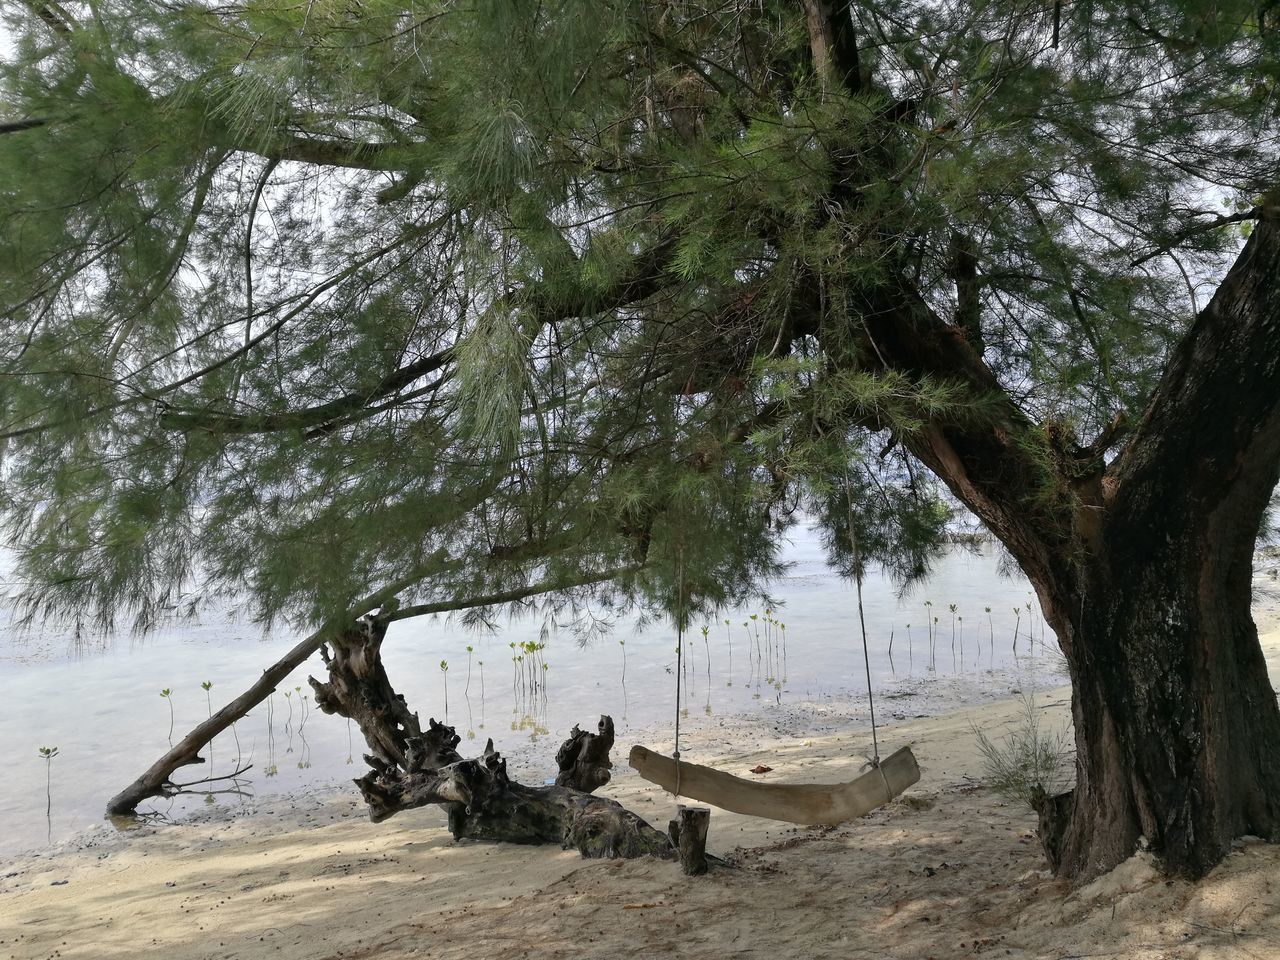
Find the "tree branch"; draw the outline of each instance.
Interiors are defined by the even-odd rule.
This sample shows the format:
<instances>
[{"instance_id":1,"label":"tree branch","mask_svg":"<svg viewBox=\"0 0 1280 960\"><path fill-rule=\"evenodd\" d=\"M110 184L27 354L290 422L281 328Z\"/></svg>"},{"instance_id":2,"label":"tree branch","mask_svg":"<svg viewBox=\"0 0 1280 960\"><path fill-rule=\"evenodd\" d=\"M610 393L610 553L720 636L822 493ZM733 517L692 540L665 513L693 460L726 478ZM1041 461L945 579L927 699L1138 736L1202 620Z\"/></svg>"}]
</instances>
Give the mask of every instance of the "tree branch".
<instances>
[{"instance_id":1,"label":"tree branch","mask_svg":"<svg viewBox=\"0 0 1280 960\"><path fill-rule=\"evenodd\" d=\"M169 409L158 420L163 427L176 430L196 430L225 434L251 434L287 430L304 430L324 427L349 414L359 411L369 403L387 397L450 362L454 356L453 348L448 348L397 369L366 390L355 391L331 401L299 410L274 414L239 415Z\"/></svg>"},{"instance_id":2,"label":"tree branch","mask_svg":"<svg viewBox=\"0 0 1280 960\"><path fill-rule=\"evenodd\" d=\"M197 430L227 434L252 434L294 429L315 431L331 428L344 418L364 411L368 404L385 398L449 364L456 355L452 346L386 374L378 383L315 406L283 413L246 415L169 408L160 418L161 426L177 430ZM633 269L608 290L600 292L581 290L575 296L551 295L541 286L531 287L512 295L509 301L530 309L541 326L570 317L620 308L650 295L659 289L664 270L674 250L674 239L668 237L659 241L633 264ZM262 340L261 333L253 342Z\"/></svg>"},{"instance_id":3,"label":"tree branch","mask_svg":"<svg viewBox=\"0 0 1280 960\"><path fill-rule=\"evenodd\" d=\"M1229 215L1220 216L1208 221L1192 225L1179 232L1147 253L1131 261L1129 267L1137 267L1160 255L1165 254L1193 237L1216 230L1231 224L1262 219L1265 213L1264 206L1256 206L1248 210Z\"/></svg>"},{"instance_id":4,"label":"tree branch","mask_svg":"<svg viewBox=\"0 0 1280 960\"><path fill-rule=\"evenodd\" d=\"M41 127L48 125L53 121L48 118L30 118L22 120L0 123L0 135L8 134Z\"/></svg>"},{"instance_id":5,"label":"tree branch","mask_svg":"<svg viewBox=\"0 0 1280 960\"><path fill-rule=\"evenodd\" d=\"M460 609L510 603L541 594L557 592L583 586L609 581L621 576L631 575L644 569L644 563L616 567L572 577L542 581L515 589L467 598L464 607L456 600L414 605L397 609L377 618L384 623L421 616L453 611Z\"/></svg>"},{"instance_id":6,"label":"tree branch","mask_svg":"<svg viewBox=\"0 0 1280 960\"><path fill-rule=\"evenodd\" d=\"M1214 547L1223 548L1233 540L1251 556L1259 517L1280 474L1280 296L1275 285L1280 273L1280 210L1265 214L1213 296L1177 347L1131 439L1112 466L1109 479L1113 492L1109 514L1138 526L1156 514L1184 511L1202 525L1218 523Z\"/></svg>"},{"instance_id":7,"label":"tree branch","mask_svg":"<svg viewBox=\"0 0 1280 960\"><path fill-rule=\"evenodd\" d=\"M863 86L859 56L849 0L803 0L815 73L822 78L829 77L840 84L846 93L856 96Z\"/></svg>"}]
</instances>

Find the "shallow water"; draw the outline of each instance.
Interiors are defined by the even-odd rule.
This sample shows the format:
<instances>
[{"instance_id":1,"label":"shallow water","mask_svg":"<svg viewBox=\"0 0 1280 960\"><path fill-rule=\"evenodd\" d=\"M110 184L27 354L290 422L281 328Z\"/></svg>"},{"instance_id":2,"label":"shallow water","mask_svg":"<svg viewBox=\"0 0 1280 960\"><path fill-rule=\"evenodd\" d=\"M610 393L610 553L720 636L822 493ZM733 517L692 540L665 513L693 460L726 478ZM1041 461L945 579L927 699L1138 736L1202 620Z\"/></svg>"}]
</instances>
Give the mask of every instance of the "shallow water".
<instances>
[{"instance_id":1,"label":"shallow water","mask_svg":"<svg viewBox=\"0 0 1280 960\"><path fill-rule=\"evenodd\" d=\"M55 844L99 822L107 799L168 749L171 705L174 740L244 688L298 639L294 633L280 630L264 638L255 627L208 616L171 625L140 642L124 640L77 654L69 634L54 632L0 641L0 758L6 777L0 800L0 853ZM611 634L582 648L568 632L547 635L537 690L522 688L509 644L541 639L541 621L523 617L496 634L479 634L440 619L396 623L382 650L391 681L421 715L448 719L463 737L462 754L477 752L487 736L519 766L551 773L555 749L574 724L593 725L600 713L613 714L621 745L632 731L674 721L676 640L670 627L620 622ZM768 627L764 608L727 612L709 626L705 643L698 623L689 633L681 687L689 714L761 714L763 719L790 702L866 692L866 680L852 587L827 571L817 539L802 533L785 550L792 568L770 591L780 602ZM884 578L872 575L863 587L873 686L912 677L986 674L1045 660L1045 628L1025 579L999 575L994 549L955 550L940 563L933 577L901 601ZM318 656L289 678L272 698L214 741L210 764L185 768L178 776L191 781L253 764L238 786L260 797L364 773L358 730L313 708L306 675L323 671ZM142 810L174 818L210 804L233 802L235 794L207 794L198 786L190 796L151 802ZM927 623L937 617L932 668ZM59 747L47 768L39 746ZM1019 636L1017 657L1011 645L1016 625Z\"/></svg>"}]
</instances>

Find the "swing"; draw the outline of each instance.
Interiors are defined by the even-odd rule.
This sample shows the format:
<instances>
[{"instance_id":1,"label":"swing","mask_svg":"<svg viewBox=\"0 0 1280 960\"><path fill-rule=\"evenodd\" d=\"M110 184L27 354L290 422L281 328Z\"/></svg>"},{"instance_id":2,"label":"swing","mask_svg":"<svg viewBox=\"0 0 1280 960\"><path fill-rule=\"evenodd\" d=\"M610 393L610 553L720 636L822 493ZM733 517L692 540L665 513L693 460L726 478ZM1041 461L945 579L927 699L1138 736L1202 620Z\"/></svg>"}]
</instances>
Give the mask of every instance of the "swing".
<instances>
[{"instance_id":1,"label":"swing","mask_svg":"<svg viewBox=\"0 0 1280 960\"><path fill-rule=\"evenodd\" d=\"M677 617L678 646L677 650L675 744L672 757L667 757L638 744L631 749L627 762L643 778L676 795L703 801L732 812L801 824L835 824L862 816L894 799L920 779L920 770L909 745L880 760L862 595L862 579L860 565L855 578L873 739L873 754L868 772L848 782L824 784L768 784L748 780L705 766L680 761L680 691L683 648L683 617ZM857 540L850 522L850 536L856 565L859 561Z\"/></svg>"}]
</instances>

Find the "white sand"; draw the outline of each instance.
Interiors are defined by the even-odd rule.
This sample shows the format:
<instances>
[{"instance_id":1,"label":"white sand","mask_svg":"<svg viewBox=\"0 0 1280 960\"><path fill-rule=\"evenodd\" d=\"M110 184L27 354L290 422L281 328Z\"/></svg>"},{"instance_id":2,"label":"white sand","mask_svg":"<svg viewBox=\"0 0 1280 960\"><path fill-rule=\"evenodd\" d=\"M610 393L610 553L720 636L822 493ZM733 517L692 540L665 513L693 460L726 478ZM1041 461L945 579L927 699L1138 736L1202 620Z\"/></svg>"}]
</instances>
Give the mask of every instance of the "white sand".
<instances>
[{"instance_id":1,"label":"white sand","mask_svg":"<svg viewBox=\"0 0 1280 960\"><path fill-rule=\"evenodd\" d=\"M1016 698L894 724L881 734L885 752L909 741L922 765L922 780L902 799L842 828L800 828L714 811L710 847L733 864L704 878L686 879L674 864L655 861L589 861L556 849L451 842L438 809L413 811L380 825L369 824L351 794L267 802L255 816L162 828L0 867L0 960L64 957L271 958L611 958L637 956L800 958L1138 958L1277 958L1280 947L1280 847L1245 843L1201 884L1163 880L1141 853L1108 876L1074 893L1045 872L1030 810L1008 804L985 787L973 727L996 736L1020 722L1025 704ZM834 782L856 776L870 742L866 730L842 731L816 707L768 730L741 720L702 723L685 746L689 758L742 774L759 762L775 768L765 779ZM671 813L673 801L620 764L604 792L662 825ZM1036 695L1047 726L1066 726L1067 691ZM1280 631L1263 638L1274 677L1280 664ZM818 735L794 730L807 717Z\"/></svg>"}]
</instances>

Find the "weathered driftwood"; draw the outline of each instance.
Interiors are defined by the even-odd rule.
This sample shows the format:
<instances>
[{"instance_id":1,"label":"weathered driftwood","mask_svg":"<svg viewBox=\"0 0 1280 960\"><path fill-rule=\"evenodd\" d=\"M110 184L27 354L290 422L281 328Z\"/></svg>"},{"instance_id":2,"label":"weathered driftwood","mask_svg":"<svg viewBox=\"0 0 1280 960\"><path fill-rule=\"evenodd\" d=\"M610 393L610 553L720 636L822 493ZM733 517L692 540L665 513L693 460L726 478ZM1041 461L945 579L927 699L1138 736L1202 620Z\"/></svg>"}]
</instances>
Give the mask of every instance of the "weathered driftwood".
<instances>
[{"instance_id":1,"label":"weathered driftwood","mask_svg":"<svg viewBox=\"0 0 1280 960\"><path fill-rule=\"evenodd\" d=\"M407 744L416 740L415 748L427 752L419 759L422 766L439 767L462 759L455 749L460 741L453 730L430 720L428 734L424 737L417 714L409 709L405 699L392 687L380 657L380 650L389 626L387 622L366 619L357 624L357 628L337 636L319 648L329 679L325 682L307 678L314 691L316 705L325 713L342 715L355 721L373 755L385 764L405 765Z\"/></svg>"},{"instance_id":2,"label":"weathered driftwood","mask_svg":"<svg viewBox=\"0 0 1280 960\"><path fill-rule=\"evenodd\" d=\"M705 874L708 869L708 862L705 850L711 812L709 808L677 805L677 818L670 820L668 830L671 841L677 852L684 874L692 876Z\"/></svg>"},{"instance_id":3,"label":"weathered driftwood","mask_svg":"<svg viewBox=\"0 0 1280 960\"><path fill-rule=\"evenodd\" d=\"M464 759L455 751L460 739L452 728L431 718L425 732L402 696L393 689L379 658L386 627L370 622L360 630L347 632L322 650L329 679L309 678L321 710L355 719L370 748L369 773L355 781L366 801L371 819L377 823L403 810L434 804L444 806L454 838L527 843L557 843L591 857L675 856L668 837L612 800L592 796L589 790L609 781L611 764L607 752L613 741L613 722L607 715L599 720L598 734L586 734L576 728L557 756L564 781L583 786L583 790L562 784L532 788L509 779L504 761L489 741L481 758Z\"/></svg>"},{"instance_id":4,"label":"weathered driftwood","mask_svg":"<svg viewBox=\"0 0 1280 960\"><path fill-rule=\"evenodd\" d=\"M373 769L356 783L365 798L372 821L379 822L403 810L437 803L447 810L449 828L455 839L472 839L530 844L556 843L590 857L634 857L650 855L670 860L675 853L667 837L640 817L611 800L562 786L530 787L509 779L504 761L489 741L481 758L462 760L437 769L414 767L415 751L410 747L409 769L382 763L377 757L365 757Z\"/></svg>"},{"instance_id":5,"label":"weathered driftwood","mask_svg":"<svg viewBox=\"0 0 1280 960\"><path fill-rule=\"evenodd\" d=\"M832 824L859 817L888 802L919 780L920 770L909 747L903 747L861 776L847 783L825 784L771 784L748 781L712 768L679 761L679 794L738 813L802 824ZM629 764L645 779L673 792L677 785L677 761L638 745L631 749Z\"/></svg>"},{"instance_id":6,"label":"weathered driftwood","mask_svg":"<svg viewBox=\"0 0 1280 960\"><path fill-rule=\"evenodd\" d=\"M321 645L325 634L322 629L299 642L283 657L265 671L251 687L194 728L141 775L108 802L107 813L112 816L127 816L134 813L138 804L151 797L174 795L182 790L182 785L173 783L172 776L181 767L205 762L199 754L214 738L267 698L292 671L306 661Z\"/></svg>"},{"instance_id":7,"label":"weathered driftwood","mask_svg":"<svg viewBox=\"0 0 1280 960\"><path fill-rule=\"evenodd\" d=\"M559 771L555 781L557 786L568 787L589 793L610 782L612 763L608 755L613 746L615 737L612 719L607 716L601 716L596 734L584 732L575 724L569 737L557 752L556 759Z\"/></svg>"}]
</instances>

